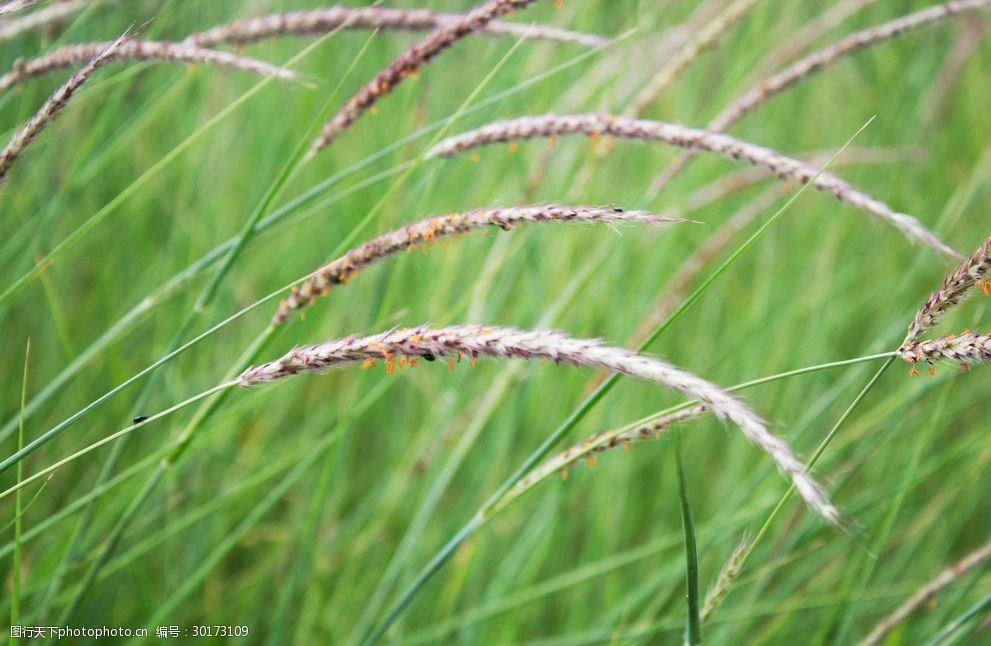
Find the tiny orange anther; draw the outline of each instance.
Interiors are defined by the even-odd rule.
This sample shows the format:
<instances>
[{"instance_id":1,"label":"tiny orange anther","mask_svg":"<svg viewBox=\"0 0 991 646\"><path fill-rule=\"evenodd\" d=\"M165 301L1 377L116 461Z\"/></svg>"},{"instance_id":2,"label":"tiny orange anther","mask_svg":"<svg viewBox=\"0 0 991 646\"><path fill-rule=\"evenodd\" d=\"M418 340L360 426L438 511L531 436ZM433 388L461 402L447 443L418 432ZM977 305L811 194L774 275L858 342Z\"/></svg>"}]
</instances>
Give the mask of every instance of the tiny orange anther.
<instances>
[{"instance_id":1,"label":"tiny orange anther","mask_svg":"<svg viewBox=\"0 0 991 646\"><path fill-rule=\"evenodd\" d=\"M568 479L568 470L564 468L561 472L561 479L565 481Z\"/></svg>"},{"instance_id":2,"label":"tiny orange anther","mask_svg":"<svg viewBox=\"0 0 991 646\"><path fill-rule=\"evenodd\" d=\"M472 153L469 157L469 161L473 163L479 163L480 161L480 156L476 153Z\"/></svg>"},{"instance_id":3,"label":"tiny orange anther","mask_svg":"<svg viewBox=\"0 0 991 646\"><path fill-rule=\"evenodd\" d=\"M914 367L912 367L908 373L910 377L919 377L920 375L919 371Z\"/></svg>"}]
</instances>

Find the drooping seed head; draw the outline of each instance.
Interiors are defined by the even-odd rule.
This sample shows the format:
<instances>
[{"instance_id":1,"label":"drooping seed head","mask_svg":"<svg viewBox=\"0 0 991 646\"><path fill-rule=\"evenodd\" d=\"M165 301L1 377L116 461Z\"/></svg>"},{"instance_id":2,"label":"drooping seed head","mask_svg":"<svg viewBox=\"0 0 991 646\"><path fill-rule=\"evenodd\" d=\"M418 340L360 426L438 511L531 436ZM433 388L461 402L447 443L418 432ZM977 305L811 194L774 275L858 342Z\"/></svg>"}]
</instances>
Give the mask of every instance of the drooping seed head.
<instances>
[{"instance_id":1,"label":"drooping seed head","mask_svg":"<svg viewBox=\"0 0 991 646\"><path fill-rule=\"evenodd\" d=\"M882 24L871 27L846 37L797 61L778 73L758 83L741 98L729 106L707 126L708 130L723 132L758 106L812 75L829 67L839 61L869 48L962 13L991 6L991 0L954 0L941 5L936 5Z\"/></svg>"},{"instance_id":2,"label":"drooping seed head","mask_svg":"<svg viewBox=\"0 0 991 646\"><path fill-rule=\"evenodd\" d=\"M128 42L125 35L97 50L85 66L73 75L50 96L34 116L20 129L12 137L5 148L0 153L0 182L4 179L11 167L24 151L43 129L58 117L75 93L98 68L110 61L115 54Z\"/></svg>"},{"instance_id":3,"label":"drooping seed head","mask_svg":"<svg viewBox=\"0 0 991 646\"><path fill-rule=\"evenodd\" d=\"M544 330L530 331L507 328L467 325L442 328L421 327L390 331L367 337L349 337L294 349L279 359L247 370L240 375L237 382L244 387L276 381L298 374L320 372L336 366L384 359L388 369L394 366L394 358L400 356L418 358L466 357L473 359L484 357L526 360L543 360L595 368L657 384L698 400L717 416L736 425L744 435L770 456L790 479L808 506L834 525L840 524L840 514L786 443L771 433L764 421L741 402L709 382L655 358L608 346L596 340L576 339L557 332Z\"/></svg>"},{"instance_id":4,"label":"drooping seed head","mask_svg":"<svg viewBox=\"0 0 991 646\"><path fill-rule=\"evenodd\" d=\"M438 13L425 9L395 9L372 6L363 7L334 6L325 8L250 17L238 20L190 36L183 41L198 47L208 48L227 43L243 44L286 35L302 36L328 33L338 29L362 30L428 31L454 24L463 19L463 15ZM575 44L587 47L600 47L608 44L609 40L599 36L568 31L551 27L492 21L479 29L480 33Z\"/></svg>"},{"instance_id":5,"label":"drooping seed head","mask_svg":"<svg viewBox=\"0 0 991 646\"><path fill-rule=\"evenodd\" d=\"M449 157L481 146L537 138L550 138L575 134L593 137L607 136L644 141L656 141L687 149L702 149L735 161L741 161L762 168L780 179L806 184L811 182L813 187L838 199L895 228L908 238L943 254L956 258L962 257L911 216L896 212L888 206L829 173L821 173L814 167L770 149L736 139L727 135L656 121L641 120L605 114L577 114L573 115L546 115L494 122L486 126L441 141L427 153L427 157Z\"/></svg>"},{"instance_id":6,"label":"drooping seed head","mask_svg":"<svg viewBox=\"0 0 991 646\"><path fill-rule=\"evenodd\" d=\"M310 156L327 146L384 96L442 52L467 36L482 29L496 19L525 8L537 0L490 0L456 20L436 28L422 41L416 44L395 60L353 96L324 127L310 149Z\"/></svg>"},{"instance_id":7,"label":"drooping seed head","mask_svg":"<svg viewBox=\"0 0 991 646\"><path fill-rule=\"evenodd\" d=\"M724 132L748 114L774 97L819 72L829 68L839 61L854 54L954 16L967 12L991 6L991 0L953 0L944 4L933 6L879 25L871 27L846 37L793 63L774 75L759 82L707 124L706 129L713 132ZM688 163L694 155L694 151L689 151L675 158L652 183L653 192L661 191Z\"/></svg>"},{"instance_id":8,"label":"drooping seed head","mask_svg":"<svg viewBox=\"0 0 991 646\"><path fill-rule=\"evenodd\" d=\"M946 567L891 613L879 622L871 632L860 642L858 646L876 646L884 641L884 637L915 611L927 603L931 603L938 593L946 587L991 559L991 541L985 543L959 560Z\"/></svg>"},{"instance_id":9,"label":"drooping seed head","mask_svg":"<svg viewBox=\"0 0 991 646\"><path fill-rule=\"evenodd\" d=\"M289 297L282 301L272 321L272 325L282 325L296 312L304 308L336 286L345 283L362 269L391 255L442 239L484 228L495 228L509 230L518 225L549 222L615 224L636 222L654 224L685 222L680 218L656 215L640 211L627 211L610 207L552 205L511 207L495 209L481 209L426 219L375 238L348 252L343 256L323 266L301 284L293 288Z\"/></svg>"},{"instance_id":10,"label":"drooping seed head","mask_svg":"<svg viewBox=\"0 0 991 646\"><path fill-rule=\"evenodd\" d=\"M286 80L295 80L299 77L295 72L243 56L196 47L189 44L158 41L129 40L115 49L106 61L156 61L176 63L213 65ZM106 49L108 43L92 43L65 46L38 58L16 61L12 71L0 77L0 91L4 91L19 83L54 71L73 67L84 63Z\"/></svg>"},{"instance_id":11,"label":"drooping seed head","mask_svg":"<svg viewBox=\"0 0 991 646\"><path fill-rule=\"evenodd\" d=\"M564 473L581 459L588 459L592 456L621 447L625 450L635 443L652 442L661 439L673 424L690 420L703 414L708 410L704 405L696 405L669 415L662 416L635 426L629 429L598 433L588 438L580 444L562 451L535 468L516 484L511 495L515 495L532 487L538 482L555 473Z\"/></svg>"}]
</instances>

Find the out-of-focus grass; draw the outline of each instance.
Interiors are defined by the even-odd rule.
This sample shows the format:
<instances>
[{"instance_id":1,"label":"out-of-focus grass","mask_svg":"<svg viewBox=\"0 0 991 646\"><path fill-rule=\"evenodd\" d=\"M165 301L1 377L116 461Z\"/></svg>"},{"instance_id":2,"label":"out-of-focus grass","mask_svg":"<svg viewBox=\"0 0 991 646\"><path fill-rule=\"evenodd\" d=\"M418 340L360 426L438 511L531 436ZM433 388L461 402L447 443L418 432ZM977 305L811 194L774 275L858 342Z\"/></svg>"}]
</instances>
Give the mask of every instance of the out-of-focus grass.
<instances>
[{"instance_id":1,"label":"out-of-focus grass","mask_svg":"<svg viewBox=\"0 0 991 646\"><path fill-rule=\"evenodd\" d=\"M68 624L247 624L253 641L345 641L376 594L387 604L436 550L586 395L593 374L560 367L480 363L474 369L427 366L387 378L382 371L345 371L230 396L134 521ZM707 640L784 643L854 639L954 558L985 541L991 528L984 502L990 456L981 406L989 375L941 368L934 379L910 380L896 363L852 414L816 467L840 505L860 526L851 537L836 533L792 501L770 526L729 597L705 630ZM466 544L415 600L390 637L404 641L487 643L681 639L685 613L680 505L669 439L602 456L594 470L583 467L521 499ZM270 83L163 167L1 310L2 422L18 419L25 341L32 338L29 399L146 295L239 231L367 40L368 33L341 33L320 44L297 68L321 80L316 90ZM405 324L479 322L526 327L545 325L626 345L683 260L760 186L689 215L704 224L665 231L557 227L470 238L374 267L291 323L269 351L273 356L292 345ZM890 349L948 265L849 208L809 191L651 349L673 362L725 386L765 375ZM770 103L732 133L790 153L838 147L874 114L857 146L924 145L925 161L840 169L838 174L920 220L967 252L987 236L989 46L979 46L935 113L932 94L963 21L951 21L849 59ZM284 224L259 234L232 267L193 335L316 266L387 195L367 230L370 235L431 214L528 200L526 180L548 148L540 142L480 151L480 158L423 163L389 196L400 172L369 180L412 159L433 133L349 169L419 129L452 115L515 42L487 37L470 39L439 59L290 179L273 206L277 209L333 175L350 172ZM2 289L258 81L241 74L150 65L105 68L16 167L0 192ZM554 111L622 110L627 87L649 77L650 67L622 63L689 15L695 3L584 2L542 3L515 18L605 34L636 30L612 52L527 42L511 53L453 132L505 117ZM56 474L22 516L21 622L47 626L61 613L108 533L193 411L184 411L134 433L117 471L131 475L99 490L91 518L56 590L51 583L109 450L101 449ZM765 456L710 419L686 426L682 440L704 594L743 533L757 529L788 486ZM533 199L674 211L691 190L736 168L722 159L702 158L651 203L644 188L675 152L621 142L578 184L594 154L587 141L560 141ZM753 81L768 52L818 11L812 4L764 2L693 66L647 116L701 125ZM108 346L25 422L28 442L163 355L210 272L206 272ZM743 395L808 457L878 367L864 364L773 382ZM172 39L231 18L315 3L186 3L170 0L95 7L65 27L58 43L107 39L154 16L143 36ZM271 314L262 306L162 367L146 415L216 384ZM128 424L140 383L110 400L25 461L26 475ZM572 439L628 422L679 400L648 386L624 381L580 423ZM989 576L978 574L911 619L905 637L934 635L988 594ZM30 115L62 77L51 76L0 97L0 128L5 136ZM346 96L415 40L413 35L379 33L341 89ZM875 3L820 42L925 6L925 2ZM269 61L288 61L312 40L286 39L248 46L244 51ZM34 32L0 49L2 67L54 45ZM950 331L982 324L986 302L975 298L940 328ZM383 574L416 518L391 584L378 592ZM589 82L589 71L611 58L620 63L607 82ZM2 575L11 581L13 529L3 537ZM557 67L562 69L497 101L485 102ZM459 11L471 2L414 3ZM6 519L15 517L12 497L1 501ZM3 456L17 449L14 433L4 440Z\"/></svg>"}]
</instances>

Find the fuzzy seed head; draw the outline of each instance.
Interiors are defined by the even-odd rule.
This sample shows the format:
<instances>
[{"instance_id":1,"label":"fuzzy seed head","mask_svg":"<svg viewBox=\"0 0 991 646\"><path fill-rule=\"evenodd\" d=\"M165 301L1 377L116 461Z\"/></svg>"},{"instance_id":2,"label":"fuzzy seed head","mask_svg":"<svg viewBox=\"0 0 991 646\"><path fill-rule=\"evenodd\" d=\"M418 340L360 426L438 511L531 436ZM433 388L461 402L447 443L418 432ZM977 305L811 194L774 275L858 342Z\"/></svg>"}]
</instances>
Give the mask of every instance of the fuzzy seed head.
<instances>
[{"instance_id":1,"label":"fuzzy seed head","mask_svg":"<svg viewBox=\"0 0 991 646\"><path fill-rule=\"evenodd\" d=\"M657 225L685 221L679 218L657 215L639 211L626 211L609 207L566 206L553 205L512 207L500 209L481 209L426 219L378 237L348 252L343 256L325 265L301 284L293 288L291 294L281 302L272 320L272 325L283 325L296 312L301 310L336 286L345 283L362 269L386 257L446 238L451 238L480 229L493 228L509 231L516 225L555 222L580 222L612 225L637 222Z\"/></svg>"},{"instance_id":2,"label":"fuzzy seed head","mask_svg":"<svg viewBox=\"0 0 991 646\"><path fill-rule=\"evenodd\" d=\"M240 386L246 387L280 380L297 374L321 372L336 366L401 355L409 357L490 358L548 361L595 368L653 383L669 388L699 401L717 416L734 424L754 443L773 458L781 470L789 477L804 501L817 513L836 526L840 521L840 514L786 443L771 433L764 421L741 402L710 383L655 358L608 346L596 340L575 339L554 331L529 331L507 328L467 325L442 328L422 327L391 331L368 337L349 337L294 349L280 359L246 370L238 379Z\"/></svg>"},{"instance_id":3,"label":"fuzzy seed head","mask_svg":"<svg viewBox=\"0 0 991 646\"><path fill-rule=\"evenodd\" d=\"M929 330L936 326L946 313L955 307L971 293L975 286L980 286L983 293L987 295L988 277L991 272L991 238L989 238L969 257L964 260L956 270L944 279L939 289L931 294L924 305L917 313L909 327L908 333L903 343L903 348L917 342Z\"/></svg>"},{"instance_id":4,"label":"fuzzy seed head","mask_svg":"<svg viewBox=\"0 0 991 646\"><path fill-rule=\"evenodd\" d=\"M392 9L373 6L362 7L334 6L319 9L258 16L242 19L189 36L184 42L203 48L210 48L223 44L244 44L286 35L302 36L328 33L338 29L359 30L431 31L463 20L462 15L437 13L426 9ZM492 21L480 28L480 32L488 35L562 42L588 47L601 47L609 43L608 39L593 35L574 32L543 26L534 26L496 21Z\"/></svg>"},{"instance_id":5,"label":"fuzzy seed head","mask_svg":"<svg viewBox=\"0 0 991 646\"><path fill-rule=\"evenodd\" d=\"M314 154L327 146L383 97L388 94L399 84L445 50L460 40L484 28L494 20L525 8L536 0L490 0L459 18L436 28L423 40L413 46L383 70L342 107L338 114L329 121L311 147L310 154Z\"/></svg>"},{"instance_id":6,"label":"fuzzy seed head","mask_svg":"<svg viewBox=\"0 0 991 646\"><path fill-rule=\"evenodd\" d=\"M157 41L128 40L115 49L105 62L118 61L155 61L185 64L203 64L239 70L263 76L272 76L286 80L294 80L298 78L294 72L253 59L225 52L219 52L194 46L189 44ZM22 82L54 71L73 67L85 63L106 49L109 42L64 46L49 54L33 59L17 61L13 70L0 77L0 91L4 91Z\"/></svg>"},{"instance_id":7,"label":"fuzzy seed head","mask_svg":"<svg viewBox=\"0 0 991 646\"><path fill-rule=\"evenodd\" d=\"M606 114L577 114L573 115L547 115L494 122L484 127L445 139L429 150L426 157L448 157L486 145L513 141L573 135L596 137L604 135L633 140L662 142L685 149L700 149L715 153L734 161L741 161L763 169L780 179L805 184L811 182L814 188L856 208L900 231L903 235L940 253L956 258L961 256L911 216L893 211L888 205L873 198L829 173L819 173L817 168L767 148L745 142L726 135L669 123L636 119Z\"/></svg>"},{"instance_id":8,"label":"fuzzy seed head","mask_svg":"<svg viewBox=\"0 0 991 646\"><path fill-rule=\"evenodd\" d=\"M6 147L0 153L0 182L4 179L11 167L24 151L45 127L55 120L78 90L98 68L110 61L128 42L125 35L116 40L103 46L94 52L87 64L56 90L29 121L13 135Z\"/></svg>"},{"instance_id":9,"label":"fuzzy seed head","mask_svg":"<svg viewBox=\"0 0 991 646\"><path fill-rule=\"evenodd\" d=\"M913 365L920 362L931 364L942 361L954 362L963 365L970 365L984 363L991 361L991 336L969 331L959 334L902 345L898 352L902 359Z\"/></svg>"}]
</instances>

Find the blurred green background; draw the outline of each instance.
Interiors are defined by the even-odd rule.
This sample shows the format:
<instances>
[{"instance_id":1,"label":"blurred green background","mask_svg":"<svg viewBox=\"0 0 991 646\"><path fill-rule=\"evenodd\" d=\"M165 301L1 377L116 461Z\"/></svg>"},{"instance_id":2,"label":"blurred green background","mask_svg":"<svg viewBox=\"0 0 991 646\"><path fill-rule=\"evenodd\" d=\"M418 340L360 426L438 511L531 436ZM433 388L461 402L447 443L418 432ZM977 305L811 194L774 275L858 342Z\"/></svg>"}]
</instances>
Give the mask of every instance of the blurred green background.
<instances>
[{"instance_id":1,"label":"blurred green background","mask_svg":"<svg viewBox=\"0 0 991 646\"><path fill-rule=\"evenodd\" d=\"M89 454L24 491L20 623L31 625L248 625L250 643L347 643L374 626L419 569L589 392L596 373L564 367L480 361L476 368L429 365L395 375L350 369L229 395L135 514L112 551L105 542L196 408L191 406L136 431L119 457L109 486L98 488L111 446ZM771 179L689 212L692 191L741 170L727 160L704 156L653 200L645 188L677 153L668 147L619 141L608 155L581 138L481 149L478 160L427 161L402 172L438 132L424 129L458 113L450 134L503 118L551 112L621 111L668 57L656 48L697 9L697 1L568 0L559 8L542 1L511 19L623 38L611 50L482 36L467 38L404 85L282 186L268 214L310 191L311 198L253 239L181 340L185 341L319 265L352 233L358 241L427 216L479 207L528 203L609 204L684 215L700 222L663 229L550 226L473 236L423 254L404 254L368 270L286 327L263 352L271 358L298 344L403 325L476 323L552 328L625 346L670 292L668 281L716 229L773 183ZM328 101L332 111L420 36L346 31L323 40L294 65L307 84L268 83L230 110L260 79L230 70L162 64L113 64L100 71L0 185L0 265L4 290L97 213L98 224L2 306L2 454L14 453L26 343L31 340L27 393L30 401L81 355L89 359L26 418L28 442L165 354L212 272L201 272L121 329L113 327L145 298L241 229ZM991 447L984 407L991 371L940 367L935 378L910 379L899 362L885 374L840 429L815 469L856 527L849 536L831 529L792 499L775 519L705 634L714 643L850 643L949 563L988 540ZM673 445L666 436L546 482L494 518L428 583L387 636L396 643L678 643L684 626L685 565ZM894 349L912 316L952 266L846 205L809 190L649 350L720 385ZM871 116L878 116L850 148L900 150L885 164L838 163L837 174L901 211L911 214L967 254L987 236L991 129L987 12L935 25L848 59L770 102L731 131L741 138L792 154L839 149ZM696 525L703 592L743 535L756 532L788 486L769 460L731 428L707 417L683 426L685 474ZM658 100L645 116L701 127L734 98L781 65L774 56L829 3L762 0ZM134 413L153 414L218 383L271 317L274 300L221 329L159 369L145 408L134 410L145 378L99 406L23 462L26 476L129 424ZM134 25L142 38L172 40L235 18L319 6L307 1L196 2L123 0L97 4L58 25L0 43L1 68L67 43L109 40ZM863 363L774 382L742 395L802 456L810 456L879 366ZM566 439L566 445L680 402L677 395L623 380ZM903 626L892 643L921 643L991 590L991 575L979 572L952 587ZM0 96L0 127L5 141L68 75L56 72ZM811 43L812 48L932 3L875 1ZM290 37L244 46L247 55L282 65L317 39ZM14 502L3 498L2 624L9 620ZM692 281L693 289L791 195L781 195ZM939 329L981 328L987 301L974 298ZM418 0L386 6L464 12L475 2Z\"/></svg>"}]
</instances>

